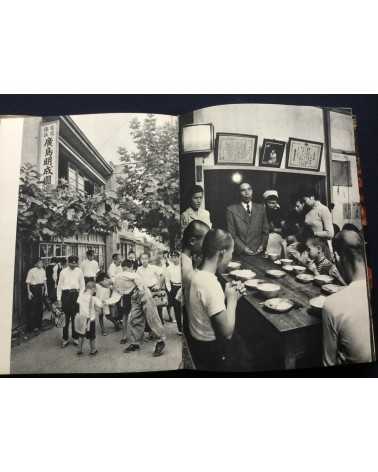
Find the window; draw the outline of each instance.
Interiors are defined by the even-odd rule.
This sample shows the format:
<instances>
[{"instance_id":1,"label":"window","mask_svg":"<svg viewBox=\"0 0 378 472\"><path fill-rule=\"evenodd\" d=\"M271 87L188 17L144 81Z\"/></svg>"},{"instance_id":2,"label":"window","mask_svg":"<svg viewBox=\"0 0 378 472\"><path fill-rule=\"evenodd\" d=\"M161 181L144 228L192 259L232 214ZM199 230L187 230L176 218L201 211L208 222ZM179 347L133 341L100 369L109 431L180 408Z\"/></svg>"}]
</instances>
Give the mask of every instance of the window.
<instances>
[{"instance_id":1,"label":"window","mask_svg":"<svg viewBox=\"0 0 378 472\"><path fill-rule=\"evenodd\" d=\"M351 175L351 166L349 161L344 161L332 160L332 174L333 186L344 186L348 187L352 186Z\"/></svg>"},{"instance_id":2,"label":"window","mask_svg":"<svg viewBox=\"0 0 378 472\"><path fill-rule=\"evenodd\" d=\"M77 186L77 180L76 169L71 166L69 166L68 171L68 183L70 188L74 190L76 190Z\"/></svg>"},{"instance_id":3,"label":"window","mask_svg":"<svg viewBox=\"0 0 378 472\"><path fill-rule=\"evenodd\" d=\"M80 192L84 192L84 177L82 175L78 173L77 176L77 190Z\"/></svg>"}]
</instances>

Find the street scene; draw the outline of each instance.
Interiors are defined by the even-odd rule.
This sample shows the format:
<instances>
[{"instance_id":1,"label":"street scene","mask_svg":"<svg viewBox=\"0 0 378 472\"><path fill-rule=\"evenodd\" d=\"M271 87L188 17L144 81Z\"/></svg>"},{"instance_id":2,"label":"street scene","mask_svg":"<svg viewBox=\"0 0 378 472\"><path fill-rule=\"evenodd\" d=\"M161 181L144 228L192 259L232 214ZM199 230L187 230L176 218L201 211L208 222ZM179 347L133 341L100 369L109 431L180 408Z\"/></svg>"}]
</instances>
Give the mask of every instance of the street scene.
<instances>
[{"instance_id":1,"label":"street scene","mask_svg":"<svg viewBox=\"0 0 378 472\"><path fill-rule=\"evenodd\" d=\"M181 289L178 148L177 118L168 116L131 114L31 117L23 118L14 284L11 366L11 374L97 373L161 371L180 369L182 354Z\"/></svg>"}]
</instances>

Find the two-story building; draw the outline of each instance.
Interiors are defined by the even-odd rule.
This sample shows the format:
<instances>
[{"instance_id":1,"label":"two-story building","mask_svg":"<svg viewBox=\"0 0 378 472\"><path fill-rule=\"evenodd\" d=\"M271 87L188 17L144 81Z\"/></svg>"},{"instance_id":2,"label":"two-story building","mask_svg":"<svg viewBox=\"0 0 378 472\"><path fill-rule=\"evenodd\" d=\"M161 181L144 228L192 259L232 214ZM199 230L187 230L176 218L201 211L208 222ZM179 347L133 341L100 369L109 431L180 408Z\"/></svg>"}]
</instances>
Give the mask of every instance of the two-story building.
<instances>
[{"instance_id":1,"label":"two-story building","mask_svg":"<svg viewBox=\"0 0 378 472\"><path fill-rule=\"evenodd\" d=\"M91 196L106 189L107 183L113 172L112 166L105 160L70 116L50 116L48 117L27 117L23 119L22 129L21 166L27 163L32 164L43 176L45 184L49 186L57 185L59 179L65 179L71 188ZM87 249L93 250L101 268L106 269L110 262L112 246L113 235L106 232L91 232L67 238L62 241L41 240L36 244L30 244L27 248L18 240L16 246L14 308L13 325L18 326L23 323L26 304L25 277L31 261L37 257L41 257L47 266L53 257L67 257L71 255L77 255L81 261L85 257Z\"/></svg>"}]
</instances>

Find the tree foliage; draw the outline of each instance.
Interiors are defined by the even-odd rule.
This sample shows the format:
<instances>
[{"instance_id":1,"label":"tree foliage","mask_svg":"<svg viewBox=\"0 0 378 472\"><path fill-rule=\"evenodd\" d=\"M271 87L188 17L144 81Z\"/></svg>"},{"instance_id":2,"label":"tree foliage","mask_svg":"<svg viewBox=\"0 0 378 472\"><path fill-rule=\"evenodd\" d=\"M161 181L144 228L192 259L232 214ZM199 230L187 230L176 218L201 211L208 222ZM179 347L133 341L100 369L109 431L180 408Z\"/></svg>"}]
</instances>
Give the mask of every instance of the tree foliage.
<instances>
[{"instance_id":1,"label":"tree foliage","mask_svg":"<svg viewBox=\"0 0 378 472\"><path fill-rule=\"evenodd\" d=\"M81 233L100 232L109 233L120 227L121 217L115 209L115 200L104 192L93 196L89 196L82 192L73 191L64 179L60 180L57 186L48 191L43 188L40 175L32 164L26 164L21 168L19 192L17 228L17 236L26 241L51 240L61 240Z\"/></svg>"},{"instance_id":2,"label":"tree foliage","mask_svg":"<svg viewBox=\"0 0 378 472\"><path fill-rule=\"evenodd\" d=\"M135 117L130 124L130 131L136 147L136 152L130 152L123 147L118 150L121 160L124 165L124 175L118 179L119 186L118 191L123 218L128 221L130 226L144 229L154 236L160 236L164 242L169 242L171 249L177 246L180 231L179 208L179 179L178 156L178 127L169 123L159 126L154 115L148 115L142 123Z\"/></svg>"}]
</instances>

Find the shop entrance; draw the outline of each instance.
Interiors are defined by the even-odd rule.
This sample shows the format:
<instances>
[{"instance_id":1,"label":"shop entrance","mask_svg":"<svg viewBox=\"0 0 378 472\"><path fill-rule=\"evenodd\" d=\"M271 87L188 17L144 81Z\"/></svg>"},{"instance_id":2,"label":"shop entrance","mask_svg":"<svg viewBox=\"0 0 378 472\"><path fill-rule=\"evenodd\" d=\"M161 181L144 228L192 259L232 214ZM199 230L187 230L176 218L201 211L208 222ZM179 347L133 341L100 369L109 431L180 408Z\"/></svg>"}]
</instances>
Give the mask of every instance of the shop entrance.
<instances>
[{"instance_id":1,"label":"shop entrance","mask_svg":"<svg viewBox=\"0 0 378 472\"><path fill-rule=\"evenodd\" d=\"M222 228L226 228L225 210L228 205L239 202L239 186L232 181L232 177L235 172L239 172L243 177L243 181L248 181L251 185L254 191L254 201L259 202L263 202L262 195L266 189L271 189L278 190L281 207L285 215L291 208L291 197L304 186L308 186L315 189L321 202L327 204L326 191L326 177L323 175L311 175L307 174L266 171L218 169L208 169L204 171L205 207L210 213L213 227Z\"/></svg>"}]
</instances>

